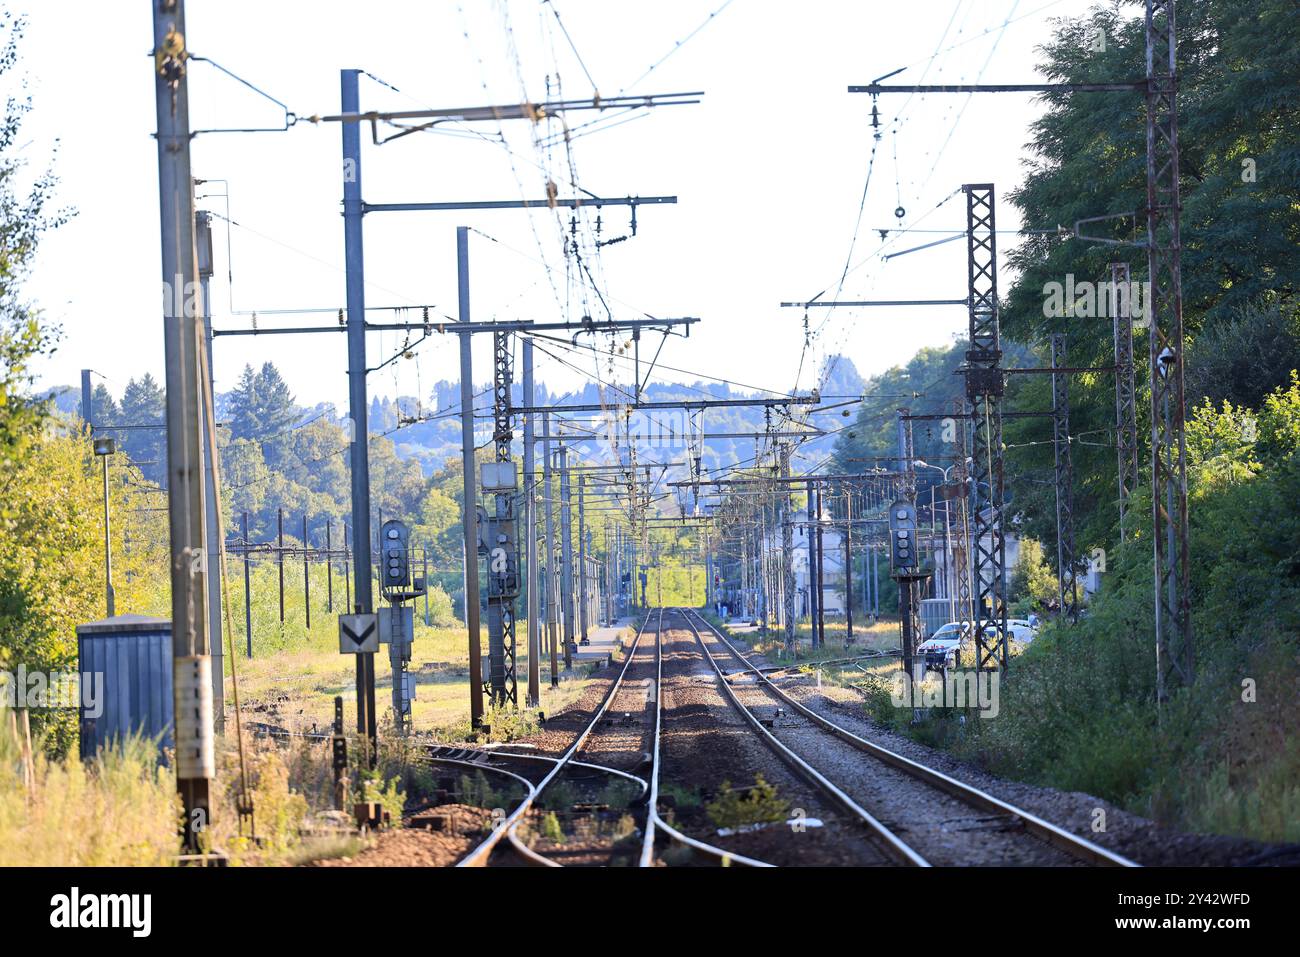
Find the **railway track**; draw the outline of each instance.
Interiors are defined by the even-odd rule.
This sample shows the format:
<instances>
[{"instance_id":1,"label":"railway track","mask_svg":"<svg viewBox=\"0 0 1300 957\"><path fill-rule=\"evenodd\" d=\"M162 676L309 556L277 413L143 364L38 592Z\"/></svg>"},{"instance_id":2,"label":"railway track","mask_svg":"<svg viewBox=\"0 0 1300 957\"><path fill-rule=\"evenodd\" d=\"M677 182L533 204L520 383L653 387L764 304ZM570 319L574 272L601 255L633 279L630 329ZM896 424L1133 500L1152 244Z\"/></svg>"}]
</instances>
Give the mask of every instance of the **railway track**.
<instances>
[{"instance_id":1,"label":"railway track","mask_svg":"<svg viewBox=\"0 0 1300 957\"><path fill-rule=\"evenodd\" d=\"M826 829L820 836L851 863L908 866L1001 864L1135 866L1131 861L939 771L891 751L836 724L778 687L766 671L752 664L728 638L691 609L658 609L647 616L630 646L625 661L590 719L561 756L519 753L502 749L431 759L501 775L523 788L523 797L456 866L521 863L532 866L685 863L769 867L770 862L797 864L811 847L783 826L768 827L765 848L781 847L773 853L749 852L748 845L721 847L666 811L675 797L697 784L684 741L711 735L704 752L752 773L755 768L781 780L782 793L811 798L800 803ZM633 793L628 809L638 815L640 837L613 843L587 840L570 847L554 842L529 842L523 831L563 779L592 791L617 778ZM747 743L759 742L769 764ZM665 647L672 662L665 675ZM739 671L723 668L734 658Z\"/></svg>"},{"instance_id":2,"label":"railway track","mask_svg":"<svg viewBox=\"0 0 1300 957\"><path fill-rule=\"evenodd\" d=\"M880 839L899 863L924 866L932 862L956 866L987 863L1062 864L1133 867L1137 864L994 796L864 738L835 723L777 687L768 674L748 660L729 639L693 610L683 609L682 614L735 705L744 710L750 721L787 751L817 749L825 768L834 765L841 784L829 792L848 810L861 809L860 819ZM729 679L709 648L705 633L744 669L747 684ZM852 758L864 753L874 759L865 771L861 761L845 758L846 749ZM888 827L881 819L888 814L898 818L905 810L910 816ZM858 802L884 805L875 817L861 807ZM802 719L783 718L787 708ZM810 766L804 757L795 756L797 763ZM897 834L900 830L909 832L906 841ZM813 771L829 784L822 772ZM770 720L772 731L762 725Z\"/></svg>"},{"instance_id":3,"label":"railway track","mask_svg":"<svg viewBox=\"0 0 1300 957\"><path fill-rule=\"evenodd\" d=\"M668 714L656 767L676 787L666 803L654 781L655 827L664 827L665 806L673 807L678 835L686 831L715 833L750 865L844 864L870 866L888 864L905 853L902 848L886 849L884 840L867 838L879 832L863 826L865 811L776 738L737 701L683 612L673 609L674 626L668 644L671 665L662 677L661 708ZM746 783L760 778L773 787L786 813L765 823L737 824L719 833L711 813L728 790L742 795Z\"/></svg>"},{"instance_id":4,"label":"railway track","mask_svg":"<svg viewBox=\"0 0 1300 957\"><path fill-rule=\"evenodd\" d=\"M540 803L562 779L573 778L575 772L628 782L636 792L631 804L643 804L642 837L634 862L639 866L655 866L656 835L688 848L695 857L719 864L758 864L682 834L659 819L652 803L645 800L657 790L660 734L662 726L661 697L658 692L661 670L661 646L664 613L662 608L654 613L653 659L647 660L643 640L650 628L651 616L647 616L628 651L625 662L592 717L560 757L493 751L491 761L531 765L530 772L510 771L493 764L491 768L525 782L529 790L510 812L479 845L468 852L456 865L464 868L498 863L505 854L527 865L549 867L564 866L559 859L585 864L607 864L622 856L616 847L587 846L576 851L558 846L535 850L520 832ZM648 779L606 763L579 760L578 755L584 753L630 756L639 761L646 740L650 742L650 771ZM644 690L629 680L636 668L646 671ZM646 720L646 703L655 700L653 721ZM607 715L621 712L624 720L609 722ZM488 767L475 761L475 767ZM545 771L537 778L539 767Z\"/></svg>"},{"instance_id":5,"label":"railway track","mask_svg":"<svg viewBox=\"0 0 1300 957\"><path fill-rule=\"evenodd\" d=\"M748 738L760 747L746 756L749 774L759 773L783 795L788 795L816 826L817 836L841 849L843 856L838 862L872 866L895 864L926 867L928 863L894 835L889 828L770 729L765 718L758 715L738 696L685 609L677 609L672 613L680 618L680 630L689 634L696 658L704 663L710 677L709 684L723 700L727 709L741 720L728 731L748 731ZM798 864L806 853L817 853L807 833L784 825L767 829L771 835L780 835L780 845L769 856L786 864ZM734 752L743 751L743 744L732 734L727 749ZM676 709L685 716L698 704L682 704ZM698 684L698 679L687 669L680 679ZM684 694L695 696L699 692L688 685ZM761 761L763 751L777 761ZM713 715L712 721L718 725L720 716Z\"/></svg>"}]
</instances>

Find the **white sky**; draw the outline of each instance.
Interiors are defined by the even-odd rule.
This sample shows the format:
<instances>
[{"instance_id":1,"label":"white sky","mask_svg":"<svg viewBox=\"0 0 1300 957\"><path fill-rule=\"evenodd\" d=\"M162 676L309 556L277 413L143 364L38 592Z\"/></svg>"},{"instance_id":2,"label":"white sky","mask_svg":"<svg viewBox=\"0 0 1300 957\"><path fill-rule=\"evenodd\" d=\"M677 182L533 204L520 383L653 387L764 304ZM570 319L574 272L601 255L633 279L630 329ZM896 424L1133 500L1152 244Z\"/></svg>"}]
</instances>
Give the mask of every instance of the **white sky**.
<instances>
[{"instance_id":1,"label":"white sky","mask_svg":"<svg viewBox=\"0 0 1300 957\"><path fill-rule=\"evenodd\" d=\"M871 143L870 98L845 89L906 66L891 82L1022 82L1036 78L1034 46L1048 39L1050 18L1084 13L1087 0L926 0L887 2L734 0L715 20L628 92L705 91L702 105L667 108L572 143L579 183L598 195L678 195L679 205L641 208L638 238L603 250L601 265L616 317L699 315L689 340L672 339L661 354L667 365L783 392L794 388L803 339L801 311L777 307L835 287L853 234ZM79 210L75 219L45 240L27 292L66 333L57 353L38 367L42 385L75 384L84 366L104 374L114 392L147 370L161 379L162 343L150 3L28 2L29 29L21 54L35 108L25 127L25 156L41 165L58 139L59 202ZM304 115L338 112L339 68L363 68L403 91L403 96L362 78L362 109L471 106L544 99L546 77L559 72L568 99L593 93L549 5L532 0L437 2L292 2L188 0L188 44ZM229 183L233 288L226 283L226 223L216 220L217 272L213 292L217 328L250 323L230 312L343 305L340 127L302 123L285 133L201 135L194 140L194 174ZM874 255L899 203L919 229L963 229L962 197L924 215L964 182L994 182L1002 197L1022 179L1028 126L1041 109L1028 96L881 97L882 132L854 264L841 298L962 298L965 294L965 244L959 241L884 263ZM502 242L471 236L473 318L554 320L563 316L541 259L565 297L564 265L555 214L543 211L370 214L365 233L368 305L436 304L440 313L456 315L455 226L472 225ZM514 155L477 137L415 134L378 148L364 134L363 195L369 202L533 198L544 194L547 166L568 196L564 148L538 153L525 121L504 124ZM554 0L565 26L603 96L616 95L696 28L724 0L662 0L656 4ZM946 343L966 325L964 309L835 310L811 349L798 386L811 387L824 354L843 351L866 376L907 360L922 345ZM275 361L302 403L347 402L343 335L230 338L216 343L217 389L230 389L245 362ZM278 108L202 62L190 66L193 127L277 125ZM371 376L372 395L410 394L457 373L456 342L450 337L424 343L417 362L400 361ZM538 379L555 389L578 385L580 374L539 354ZM392 333L370 336L371 365L394 353L401 340ZM260 318L260 325L334 323L334 315ZM475 379L489 379L488 337L477 337ZM627 210L606 209L605 237L625 233ZM897 250L941 237L918 232L890 241ZM1009 204L1001 203L999 228L1019 225ZM226 213L224 199L200 200L200 207ZM592 356L570 361L594 371ZM571 127L595 116L575 112ZM495 123L474 128L494 138Z\"/></svg>"}]
</instances>

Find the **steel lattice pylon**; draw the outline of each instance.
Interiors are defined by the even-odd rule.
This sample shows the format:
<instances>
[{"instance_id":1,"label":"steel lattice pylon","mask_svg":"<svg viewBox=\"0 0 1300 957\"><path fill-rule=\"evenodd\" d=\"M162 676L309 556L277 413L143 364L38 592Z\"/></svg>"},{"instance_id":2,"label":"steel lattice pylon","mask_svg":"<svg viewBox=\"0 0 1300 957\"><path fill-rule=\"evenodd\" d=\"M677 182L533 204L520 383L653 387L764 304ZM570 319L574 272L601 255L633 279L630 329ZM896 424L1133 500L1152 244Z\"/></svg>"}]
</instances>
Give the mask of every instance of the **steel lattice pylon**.
<instances>
[{"instance_id":1,"label":"steel lattice pylon","mask_svg":"<svg viewBox=\"0 0 1300 957\"><path fill-rule=\"evenodd\" d=\"M1128 263L1110 263L1110 302L1114 325L1114 345L1116 393L1116 415L1115 426L1118 466L1118 511L1121 542L1132 532L1127 514L1129 500L1138 483L1138 457L1136 411L1137 406L1131 304L1132 303L1130 269Z\"/></svg>"},{"instance_id":2,"label":"steel lattice pylon","mask_svg":"<svg viewBox=\"0 0 1300 957\"><path fill-rule=\"evenodd\" d=\"M1175 19L1175 0L1146 0L1146 34L1147 253L1151 289L1148 297L1152 431L1153 535L1155 575L1155 618L1158 701L1166 700L1170 684L1187 685L1193 680L1194 662L1190 614L1187 484L1186 475L1184 368L1182 315L1180 209Z\"/></svg>"},{"instance_id":3,"label":"steel lattice pylon","mask_svg":"<svg viewBox=\"0 0 1300 957\"><path fill-rule=\"evenodd\" d=\"M1078 610L1077 557L1075 547L1073 501L1073 475L1069 428L1069 372L1052 372L1052 401L1058 571L1058 592L1061 620L1077 621ZM1066 334L1056 333L1051 335L1051 361L1053 370L1066 367Z\"/></svg>"},{"instance_id":4,"label":"steel lattice pylon","mask_svg":"<svg viewBox=\"0 0 1300 957\"><path fill-rule=\"evenodd\" d=\"M920 681L924 674L918 674L916 651L921 630L920 605L924 585L930 573L922 573L919 568L921 561L919 532L915 532L913 542L917 555L917 567L911 573L899 571L894 576L899 590L904 670L910 672L914 681ZM913 427L909 409L905 407L898 410L899 482L899 494L908 504L915 516L917 496L916 460Z\"/></svg>"},{"instance_id":5,"label":"steel lattice pylon","mask_svg":"<svg viewBox=\"0 0 1300 957\"><path fill-rule=\"evenodd\" d=\"M781 537L783 604L785 620L785 636L787 648L792 650L795 646L795 583L793 561L793 503L789 483L783 483L781 514L782 526ZM779 474L782 479L789 479L790 459L790 445L782 443L778 450Z\"/></svg>"},{"instance_id":6,"label":"steel lattice pylon","mask_svg":"<svg viewBox=\"0 0 1300 957\"><path fill-rule=\"evenodd\" d=\"M958 613L955 620L964 621L973 620L971 605L972 594L969 567L969 529L968 509L969 493L958 498L958 520L955 532L956 543L952 546L954 574L956 581L957 605ZM966 428L969 417L964 399L954 399L954 423L958 455L952 470L954 483L965 490L969 480L966 464L967 445Z\"/></svg>"},{"instance_id":7,"label":"steel lattice pylon","mask_svg":"<svg viewBox=\"0 0 1300 957\"><path fill-rule=\"evenodd\" d=\"M998 310L994 192L993 184L964 185L967 203L968 295L970 348L967 354L966 393L972 407L972 469L974 505L972 512L972 570L977 668L1005 668L1007 658L1005 593L1004 477L1001 402L1004 390ZM984 631L991 625L998 628L992 641Z\"/></svg>"},{"instance_id":8,"label":"steel lattice pylon","mask_svg":"<svg viewBox=\"0 0 1300 957\"><path fill-rule=\"evenodd\" d=\"M503 594L490 586L488 597L489 673L483 689L494 703L517 705L515 596L513 592ZM511 460L512 425L511 398L513 371L510 333L493 332L494 441L496 462L507 462ZM495 494L495 519L499 528L510 528L510 542L506 552L508 567L505 578L516 583L518 579L518 557L517 538L514 534L514 491Z\"/></svg>"}]
</instances>

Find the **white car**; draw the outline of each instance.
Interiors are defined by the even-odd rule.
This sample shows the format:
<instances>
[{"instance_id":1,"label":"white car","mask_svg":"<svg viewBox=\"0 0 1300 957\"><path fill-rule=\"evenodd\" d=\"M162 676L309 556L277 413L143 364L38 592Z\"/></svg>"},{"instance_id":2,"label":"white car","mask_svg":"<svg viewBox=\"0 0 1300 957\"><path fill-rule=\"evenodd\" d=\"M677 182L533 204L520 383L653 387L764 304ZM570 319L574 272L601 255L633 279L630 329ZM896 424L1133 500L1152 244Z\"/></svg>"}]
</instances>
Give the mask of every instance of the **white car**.
<instances>
[{"instance_id":1,"label":"white car","mask_svg":"<svg viewBox=\"0 0 1300 957\"><path fill-rule=\"evenodd\" d=\"M927 669L938 670L955 667L963 643L969 644L970 623L951 622L940 627L932 636L917 647L917 655L923 659Z\"/></svg>"},{"instance_id":2,"label":"white car","mask_svg":"<svg viewBox=\"0 0 1300 957\"><path fill-rule=\"evenodd\" d=\"M1007 621L1007 630L1010 638L1022 644L1029 644L1037 637L1038 631L1037 626L1032 624L1026 619L1009 619Z\"/></svg>"},{"instance_id":3,"label":"white car","mask_svg":"<svg viewBox=\"0 0 1300 957\"><path fill-rule=\"evenodd\" d=\"M973 658L970 622L951 622L942 626L928 639L918 646L916 654L924 660L926 669L939 670L956 667L959 660L970 662ZM1026 645L1032 642L1037 635L1037 629L1025 619L1008 619L1007 624L1008 637L1019 644ZM996 641L997 625L985 625L985 633L991 643Z\"/></svg>"}]
</instances>

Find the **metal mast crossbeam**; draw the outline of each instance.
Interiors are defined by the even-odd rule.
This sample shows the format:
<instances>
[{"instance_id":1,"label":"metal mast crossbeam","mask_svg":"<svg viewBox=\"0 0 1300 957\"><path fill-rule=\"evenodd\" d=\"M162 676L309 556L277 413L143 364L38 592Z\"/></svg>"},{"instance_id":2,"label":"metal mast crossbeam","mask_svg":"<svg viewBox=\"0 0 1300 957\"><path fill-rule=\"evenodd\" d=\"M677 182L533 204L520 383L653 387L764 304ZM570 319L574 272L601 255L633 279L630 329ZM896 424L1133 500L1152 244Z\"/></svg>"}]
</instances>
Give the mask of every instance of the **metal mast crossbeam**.
<instances>
[{"instance_id":1,"label":"metal mast crossbeam","mask_svg":"<svg viewBox=\"0 0 1300 957\"><path fill-rule=\"evenodd\" d=\"M430 202L366 203L362 207L365 213L411 211L461 211L466 210L584 208L590 207L598 210L606 206L635 208L642 205L655 205L676 204L677 196L659 196L610 198L592 197L557 198L526 200L460 201Z\"/></svg>"},{"instance_id":2,"label":"metal mast crossbeam","mask_svg":"<svg viewBox=\"0 0 1300 957\"><path fill-rule=\"evenodd\" d=\"M438 122L496 122L506 119L527 119L535 122L561 112L593 110L647 108L660 106L697 104L703 95L702 91L682 93L639 95L496 105L490 106L393 111L345 111L340 114L308 117L310 122L372 123L416 119L428 119Z\"/></svg>"},{"instance_id":3,"label":"metal mast crossbeam","mask_svg":"<svg viewBox=\"0 0 1300 957\"><path fill-rule=\"evenodd\" d=\"M719 407L769 407L818 405L821 401L820 396L815 393L807 396L791 396L779 398L680 400L670 400L646 402L630 402L626 404L610 403L601 404L597 403L565 405L535 406L515 406L511 411L521 414L548 412L560 413L575 412L602 412L674 409L695 410ZM659 320L657 324L662 325L686 322L688 320Z\"/></svg>"},{"instance_id":4,"label":"metal mast crossbeam","mask_svg":"<svg viewBox=\"0 0 1300 957\"><path fill-rule=\"evenodd\" d=\"M578 333L614 332L642 328L665 328L673 326L689 326L700 321L696 316L668 319L596 320L585 317L578 321L533 322L529 321L494 322L475 322L473 332L523 332L564 331ZM289 334L344 333L353 325L349 323L328 326L234 329L212 330L213 337ZM423 331L430 334L459 333L463 330L459 321L448 320L435 322L362 323L365 332L399 331Z\"/></svg>"}]
</instances>

